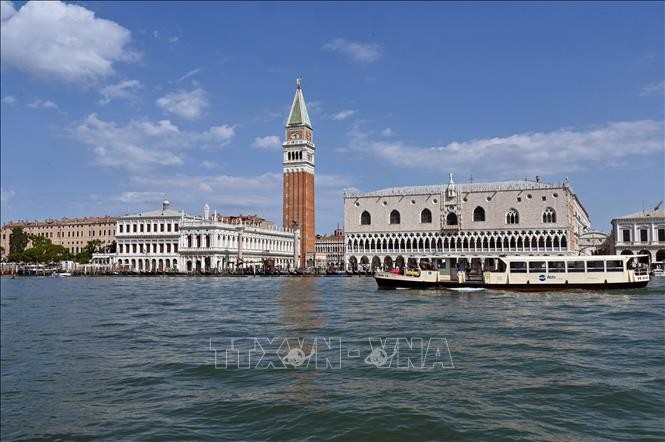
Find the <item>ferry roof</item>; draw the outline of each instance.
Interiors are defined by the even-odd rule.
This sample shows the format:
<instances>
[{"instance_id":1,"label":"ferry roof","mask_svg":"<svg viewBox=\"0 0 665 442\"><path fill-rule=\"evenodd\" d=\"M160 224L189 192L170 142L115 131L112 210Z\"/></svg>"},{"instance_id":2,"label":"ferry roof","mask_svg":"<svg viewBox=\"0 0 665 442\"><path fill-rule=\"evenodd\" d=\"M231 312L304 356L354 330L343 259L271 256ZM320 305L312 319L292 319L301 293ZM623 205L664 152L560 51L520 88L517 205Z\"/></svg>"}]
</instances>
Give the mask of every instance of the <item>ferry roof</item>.
<instances>
[{"instance_id":1,"label":"ferry roof","mask_svg":"<svg viewBox=\"0 0 665 442\"><path fill-rule=\"evenodd\" d=\"M609 260L628 260L632 258L647 256L649 255L576 255L556 256L552 255L546 256L520 256L516 255L514 256L499 256L500 259L510 262L513 261L529 261L527 262L536 261L586 261Z\"/></svg>"}]
</instances>

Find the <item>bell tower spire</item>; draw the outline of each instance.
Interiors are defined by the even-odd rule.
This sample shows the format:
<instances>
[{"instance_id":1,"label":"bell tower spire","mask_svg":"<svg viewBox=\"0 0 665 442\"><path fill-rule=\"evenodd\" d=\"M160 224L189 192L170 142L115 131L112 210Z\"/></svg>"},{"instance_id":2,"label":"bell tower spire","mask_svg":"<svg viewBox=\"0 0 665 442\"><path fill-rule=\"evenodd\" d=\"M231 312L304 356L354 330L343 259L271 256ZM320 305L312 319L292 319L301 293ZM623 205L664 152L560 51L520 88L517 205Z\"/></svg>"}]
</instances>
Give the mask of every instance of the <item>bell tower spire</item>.
<instances>
[{"instance_id":1,"label":"bell tower spire","mask_svg":"<svg viewBox=\"0 0 665 442\"><path fill-rule=\"evenodd\" d=\"M285 140L283 144L283 227L292 229L295 224L301 231L300 242L300 254L298 266L304 269L306 261L306 254L315 252L315 206L314 189L315 167L315 152L316 148L313 142L313 130L302 91L301 79L296 80L296 91L285 128Z\"/></svg>"}]
</instances>

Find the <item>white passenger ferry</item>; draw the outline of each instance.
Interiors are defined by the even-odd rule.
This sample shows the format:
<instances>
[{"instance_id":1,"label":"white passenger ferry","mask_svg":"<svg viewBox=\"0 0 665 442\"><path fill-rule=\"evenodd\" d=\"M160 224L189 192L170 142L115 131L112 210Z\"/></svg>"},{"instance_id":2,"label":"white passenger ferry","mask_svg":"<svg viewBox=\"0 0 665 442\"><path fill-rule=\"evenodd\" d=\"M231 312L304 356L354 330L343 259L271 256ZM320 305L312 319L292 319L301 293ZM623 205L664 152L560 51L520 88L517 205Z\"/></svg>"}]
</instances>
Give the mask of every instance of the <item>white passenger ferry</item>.
<instances>
[{"instance_id":1,"label":"white passenger ferry","mask_svg":"<svg viewBox=\"0 0 665 442\"><path fill-rule=\"evenodd\" d=\"M434 270L408 270L404 273L386 272L376 272L375 277L379 288L480 287L491 289L504 289L526 291L542 291L580 289L620 289L645 287L649 281L649 275L646 268L639 268L637 262L639 256L615 255L597 255L593 256L501 256L494 258L484 258L487 264L477 278L470 277L468 273L462 274L454 269L455 258L433 259Z\"/></svg>"}]
</instances>

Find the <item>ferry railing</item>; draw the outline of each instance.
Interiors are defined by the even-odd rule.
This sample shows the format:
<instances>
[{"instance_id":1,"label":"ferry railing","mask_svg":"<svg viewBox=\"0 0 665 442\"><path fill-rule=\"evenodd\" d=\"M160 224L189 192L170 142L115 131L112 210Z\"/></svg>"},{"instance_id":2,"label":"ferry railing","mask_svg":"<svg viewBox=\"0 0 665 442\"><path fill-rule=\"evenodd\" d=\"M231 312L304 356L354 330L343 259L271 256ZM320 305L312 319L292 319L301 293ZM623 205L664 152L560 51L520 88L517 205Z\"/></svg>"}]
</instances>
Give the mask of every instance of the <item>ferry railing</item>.
<instances>
[{"instance_id":1,"label":"ferry railing","mask_svg":"<svg viewBox=\"0 0 665 442\"><path fill-rule=\"evenodd\" d=\"M638 276L643 276L648 275L648 269L645 267L640 267L635 269L635 275Z\"/></svg>"}]
</instances>

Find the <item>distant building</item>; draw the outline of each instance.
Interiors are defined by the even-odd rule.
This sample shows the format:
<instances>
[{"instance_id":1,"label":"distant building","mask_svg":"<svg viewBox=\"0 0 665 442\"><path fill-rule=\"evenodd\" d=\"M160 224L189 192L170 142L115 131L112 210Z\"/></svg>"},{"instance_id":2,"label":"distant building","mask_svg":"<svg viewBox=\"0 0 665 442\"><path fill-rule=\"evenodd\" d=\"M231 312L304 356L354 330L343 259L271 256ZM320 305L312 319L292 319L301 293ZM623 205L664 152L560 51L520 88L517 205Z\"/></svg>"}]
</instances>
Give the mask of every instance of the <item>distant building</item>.
<instances>
[{"instance_id":1,"label":"distant building","mask_svg":"<svg viewBox=\"0 0 665 442\"><path fill-rule=\"evenodd\" d=\"M643 258L643 262L664 264L665 260L665 210L650 210L635 213L628 215L612 219L612 253L627 255L633 254L648 255L648 260Z\"/></svg>"},{"instance_id":2,"label":"distant building","mask_svg":"<svg viewBox=\"0 0 665 442\"><path fill-rule=\"evenodd\" d=\"M241 224L247 226L255 227L272 230L276 228L276 224L271 221L265 219L256 215L247 215L227 216L223 216L220 214L216 214L215 217L218 221L229 224L239 225Z\"/></svg>"},{"instance_id":3,"label":"distant building","mask_svg":"<svg viewBox=\"0 0 665 442\"><path fill-rule=\"evenodd\" d=\"M592 230L581 234L579 238L578 250L580 255L598 255L609 254L611 249L610 240L610 235L604 232Z\"/></svg>"},{"instance_id":4,"label":"distant building","mask_svg":"<svg viewBox=\"0 0 665 442\"><path fill-rule=\"evenodd\" d=\"M544 255L563 255L578 254L580 250L579 237L592 229L588 214L567 180L560 184L546 184L539 181L512 181L508 182L455 184L451 173L448 184L441 185L391 188L367 193L349 192L344 193L345 231L345 263L350 270L403 267L408 259L416 262L436 256L464 256L470 259L480 260L484 257L509 254Z\"/></svg>"},{"instance_id":5,"label":"distant building","mask_svg":"<svg viewBox=\"0 0 665 442\"><path fill-rule=\"evenodd\" d=\"M122 270L140 272L214 273L242 268L270 266L279 269L294 269L299 258L299 231L277 229L274 224L254 215L247 217L225 217L210 215L208 204L204 206L203 216L194 216L172 210L168 201L164 201L162 210L151 211L119 217L117 229L118 252L113 263L115 267Z\"/></svg>"},{"instance_id":6,"label":"distant building","mask_svg":"<svg viewBox=\"0 0 665 442\"><path fill-rule=\"evenodd\" d=\"M325 262L323 266L319 265L318 267L325 267L326 269L337 270L344 270L345 254L344 229L337 228L332 235L317 235L316 240L316 251L317 255L325 254Z\"/></svg>"},{"instance_id":7,"label":"distant building","mask_svg":"<svg viewBox=\"0 0 665 442\"><path fill-rule=\"evenodd\" d=\"M40 236L50 239L54 245L63 245L71 254L79 253L84 249L88 241L99 240L103 247L111 245L115 239L116 218L108 216L102 217L67 218L59 219L50 219L39 221L16 221L5 224L0 230L0 244L3 249L3 256L8 256L11 232L14 227L22 227L25 234Z\"/></svg>"}]
</instances>

